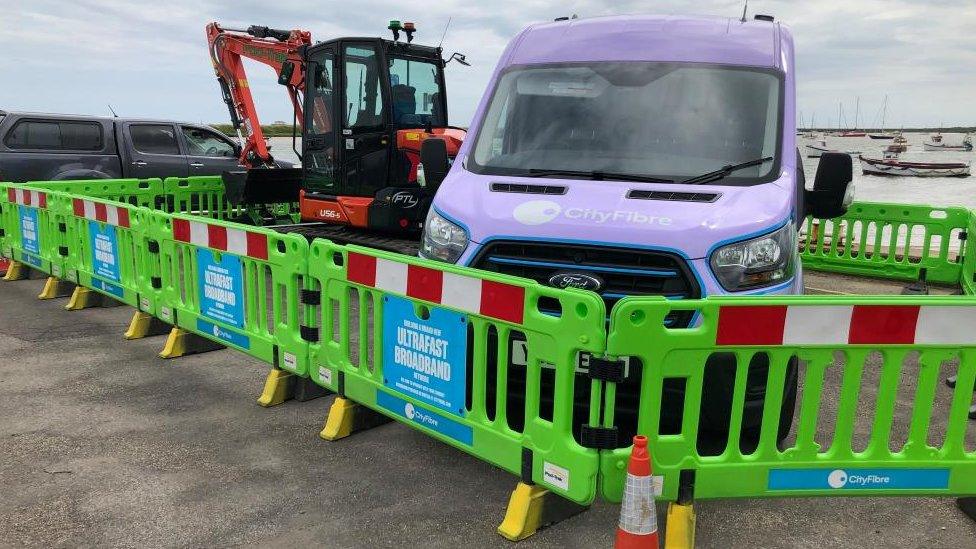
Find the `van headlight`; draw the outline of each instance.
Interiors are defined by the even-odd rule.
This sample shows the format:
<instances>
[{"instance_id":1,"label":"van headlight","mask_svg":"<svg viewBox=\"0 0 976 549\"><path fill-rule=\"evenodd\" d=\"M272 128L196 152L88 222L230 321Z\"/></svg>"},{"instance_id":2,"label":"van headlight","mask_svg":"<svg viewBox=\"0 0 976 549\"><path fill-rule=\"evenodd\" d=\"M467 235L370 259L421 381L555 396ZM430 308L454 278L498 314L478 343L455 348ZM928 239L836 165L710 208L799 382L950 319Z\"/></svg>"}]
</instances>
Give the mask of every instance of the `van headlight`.
<instances>
[{"instance_id":1,"label":"van headlight","mask_svg":"<svg viewBox=\"0 0 976 549\"><path fill-rule=\"evenodd\" d=\"M468 244L469 240L466 232L463 228L439 215L431 208L425 221L422 246L420 253L422 257L451 263L455 263L462 255Z\"/></svg>"},{"instance_id":2,"label":"van headlight","mask_svg":"<svg viewBox=\"0 0 976 549\"><path fill-rule=\"evenodd\" d=\"M725 290L732 292L771 286L789 279L793 276L795 267L796 244L795 229L792 223L788 224L772 233L760 237L723 246L712 253L710 260L711 267L717 279Z\"/></svg>"}]
</instances>

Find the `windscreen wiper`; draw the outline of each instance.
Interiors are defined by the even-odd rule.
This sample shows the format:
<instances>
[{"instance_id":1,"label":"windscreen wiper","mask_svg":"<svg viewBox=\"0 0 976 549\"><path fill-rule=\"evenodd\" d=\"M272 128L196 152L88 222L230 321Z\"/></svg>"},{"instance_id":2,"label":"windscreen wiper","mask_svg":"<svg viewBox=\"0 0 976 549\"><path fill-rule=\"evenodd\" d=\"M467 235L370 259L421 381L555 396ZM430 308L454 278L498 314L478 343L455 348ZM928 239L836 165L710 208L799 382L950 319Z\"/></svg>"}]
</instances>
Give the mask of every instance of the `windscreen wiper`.
<instances>
[{"instance_id":1,"label":"windscreen wiper","mask_svg":"<svg viewBox=\"0 0 976 549\"><path fill-rule=\"evenodd\" d=\"M727 165L717 170L687 179L679 182L685 184L704 184L727 177L735 171L746 168L761 165L769 161L773 160L773 156L769 156L740 163Z\"/></svg>"},{"instance_id":2,"label":"windscreen wiper","mask_svg":"<svg viewBox=\"0 0 976 549\"><path fill-rule=\"evenodd\" d=\"M528 171L517 175L523 177L540 177L561 176L576 177L602 181L605 180L612 180L646 182L672 183L674 180L645 175L610 172L596 170L596 171L545 169L529 169Z\"/></svg>"}]
</instances>

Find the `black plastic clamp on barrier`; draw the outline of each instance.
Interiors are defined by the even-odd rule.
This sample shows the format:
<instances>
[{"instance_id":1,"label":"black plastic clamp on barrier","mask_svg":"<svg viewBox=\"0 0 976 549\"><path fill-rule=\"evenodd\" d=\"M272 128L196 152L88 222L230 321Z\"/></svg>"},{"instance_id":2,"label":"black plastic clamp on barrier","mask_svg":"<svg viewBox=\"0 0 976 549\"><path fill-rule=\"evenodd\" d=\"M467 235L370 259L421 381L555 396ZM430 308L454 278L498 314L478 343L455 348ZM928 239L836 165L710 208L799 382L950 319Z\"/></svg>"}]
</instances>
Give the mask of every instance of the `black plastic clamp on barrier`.
<instances>
[{"instance_id":1,"label":"black plastic clamp on barrier","mask_svg":"<svg viewBox=\"0 0 976 549\"><path fill-rule=\"evenodd\" d=\"M300 292L300 296L301 302L305 305L309 305L316 306L321 304L321 295L320 291L303 289Z\"/></svg>"},{"instance_id":2,"label":"black plastic clamp on barrier","mask_svg":"<svg viewBox=\"0 0 976 549\"><path fill-rule=\"evenodd\" d=\"M300 334L302 339L308 342L314 343L319 342L319 332L318 328L301 325L300 328Z\"/></svg>"},{"instance_id":3,"label":"black plastic clamp on barrier","mask_svg":"<svg viewBox=\"0 0 976 549\"><path fill-rule=\"evenodd\" d=\"M609 450L618 448L618 431L617 427L597 427L586 425L582 425L580 435L580 443L583 447L601 450Z\"/></svg>"},{"instance_id":4,"label":"black plastic clamp on barrier","mask_svg":"<svg viewBox=\"0 0 976 549\"><path fill-rule=\"evenodd\" d=\"M520 474L521 480L524 484L532 485L534 483L532 479L533 467L533 453L531 449L523 447L522 451L521 470Z\"/></svg>"},{"instance_id":5,"label":"black plastic clamp on barrier","mask_svg":"<svg viewBox=\"0 0 976 549\"><path fill-rule=\"evenodd\" d=\"M0 229L0 238L5 237L5 231L4 229Z\"/></svg>"},{"instance_id":6,"label":"black plastic clamp on barrier","mask_svg":"<svg viewBox=\"0 0 976 549\"><path fill-rule=\"evenodd\" d=\"M149 253L156 254L160 253L160 247L158 241L152 240L147 241L147 248Z\"/></svg>"},{"instance_id":7,"label":"black plastic clamp on barrier","mask_svg":"<svg viewBox=\"0 0 976 549\"><path fill-rule=\"evenodd\" d=\"M613 383L622 383L626 378L626 360L611 360L595 357L590 357L588 364L588 375L590 379Z\"/></svg>"},{"instance_id":8,"label":"black plastic clamp on barrier","mask_svg":"<svg viewBox=\"0 0 976 549\"><path fill-rule=\"evenodd\" d=\"M58 222L58 228L59 232L64 233L68 232L67 231L67 227L66 223L62 222Z\"/></svg>"},{"instance_id":9,"label":"black plastic clamp on barrier","mask_svg":"<svg viewBox=\"0 0 976 549\"><path fill-rule=\"evenodd\" d=\"M69 251L67 246L59 246L58 250L59 254L63 257L67 257L69 255Z\"/></svg>"},{"instance_id":10,"label":"black plastic clamp on barrier","mask_svg":"<svg viewBox=\"0 0 976 549\"><path fill-rule=\"evenodd\" d=\"M960 241L964 241L967 240L968 236L968 232L966 231L961 231L958 237Z\"/></svg>"},{"instance_id":11,"label":"black plastic clamp on barrier","mask_svg":"<svg viewBox=\"0 0 976 549\"><path fill-rule=\"evenodd\" d=\"M150 279L151 285L153 289L161 289L161 277L155 276L151 276Z\"/></svg>"}]
</instances>

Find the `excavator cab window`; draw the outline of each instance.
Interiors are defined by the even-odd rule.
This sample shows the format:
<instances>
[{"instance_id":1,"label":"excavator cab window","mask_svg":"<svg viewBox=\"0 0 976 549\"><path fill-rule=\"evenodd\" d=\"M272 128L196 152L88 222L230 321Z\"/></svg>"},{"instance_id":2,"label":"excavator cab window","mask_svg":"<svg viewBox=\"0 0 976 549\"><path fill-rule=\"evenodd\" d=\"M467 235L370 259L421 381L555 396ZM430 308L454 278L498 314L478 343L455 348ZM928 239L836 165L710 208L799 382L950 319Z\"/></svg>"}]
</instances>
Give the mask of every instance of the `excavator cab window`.
<instances>
[{"instance_id":1,"label":"excavator cab window","mask_svg":"<svg viewBox=\"0 0 976 549\"><path fill-rule=\"evenodd\" d=\"M439 64L431 61L404 57L393 57L389 59L393 122L397 129L433 127L441 127L446 125L441 101Z\"/></svg>"},{"instance_id":2,"label":"excavator cab window","mask_svg":"<svg viewBox=\"0 0 976 549\"><path fill-rule=\"evenodd\" d=\"M335 52L331 48L316 52L309 60L311 79L306 86L306 102L304 127L308 129L303 144L304 185L307 191L333 193L336 183L336 148L337 140L335 118L336 99L333 84L334 80Z\"/></svg>"}]
</instances>

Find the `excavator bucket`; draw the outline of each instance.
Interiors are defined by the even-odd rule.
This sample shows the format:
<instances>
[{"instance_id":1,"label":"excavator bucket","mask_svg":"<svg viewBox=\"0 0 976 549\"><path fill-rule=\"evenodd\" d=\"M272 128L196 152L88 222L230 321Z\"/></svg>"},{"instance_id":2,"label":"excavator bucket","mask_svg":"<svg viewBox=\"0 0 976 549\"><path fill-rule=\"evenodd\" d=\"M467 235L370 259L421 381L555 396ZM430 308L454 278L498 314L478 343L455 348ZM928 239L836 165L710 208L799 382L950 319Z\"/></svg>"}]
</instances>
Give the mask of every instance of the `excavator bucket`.
<instances>
[{"instance_id":1,"label":"excavator bucket","mask_svg":"<svg viewBox=\"0 0 976 549\"><path fill-rule=\"evenodd\" d=\"M269 204L298 202L302 178L302 168L283 168L265 169L257 169L223 172L222 177L225 189L225 195L233 206L252 206Z\"/></svg>"}]
</instances>

